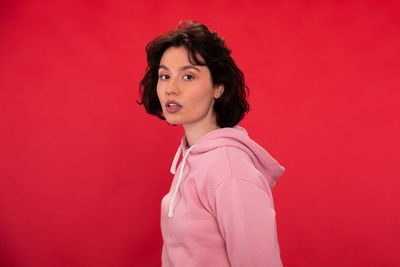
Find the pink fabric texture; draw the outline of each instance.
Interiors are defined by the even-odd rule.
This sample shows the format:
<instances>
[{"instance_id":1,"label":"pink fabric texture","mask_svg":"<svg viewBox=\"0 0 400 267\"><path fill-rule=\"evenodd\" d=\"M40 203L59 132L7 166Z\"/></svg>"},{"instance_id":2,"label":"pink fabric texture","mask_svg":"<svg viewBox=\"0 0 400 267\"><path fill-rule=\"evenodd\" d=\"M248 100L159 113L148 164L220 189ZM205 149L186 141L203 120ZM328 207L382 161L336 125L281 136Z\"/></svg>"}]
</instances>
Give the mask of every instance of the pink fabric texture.
<instances>
[{"instance_id":1,"label":"pink fabric texture","mask_svg":"<svg viewBox=\"0 0 400 267\"><path fill-rule=\"evenodd\" d=\"M161 208L161 229L164 242L162 252L162 267L229 267L275 267L282 266L277 234L274 205L271 190L274 186L276 181L283 173L285 169L265 150L250 138L243 127L237 125L211 131L201 137L189 149L185 136L181 140L180 148L174 161L178 160L178 154L182 153L182 159L177 168L169 193L163 197Z\"/></svg>"}]
</instances>

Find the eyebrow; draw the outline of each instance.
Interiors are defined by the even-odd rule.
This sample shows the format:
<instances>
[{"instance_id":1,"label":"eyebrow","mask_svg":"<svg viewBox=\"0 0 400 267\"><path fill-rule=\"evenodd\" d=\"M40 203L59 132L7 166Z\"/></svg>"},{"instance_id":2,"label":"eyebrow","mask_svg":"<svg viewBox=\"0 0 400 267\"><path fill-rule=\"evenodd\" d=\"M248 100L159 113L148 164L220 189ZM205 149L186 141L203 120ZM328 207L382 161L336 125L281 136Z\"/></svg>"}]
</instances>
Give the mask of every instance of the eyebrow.
<instances>
[{"instance_id":1,"label":"eyebrow","mask_svg":"<svg viewBox=\"0 0 400 267\"><path fill-rule=\"evenodd\" d=\"M193 69L198 71L199 72L201 71L196 67L192 65L186 65L188 66L184 66L179 69L181 71L187 70L189 69ZM160 64L159 69L166 69L164 70L171 71L168 69L169 68L163 65L161 65Z\"/></svg>"}]
</instances>

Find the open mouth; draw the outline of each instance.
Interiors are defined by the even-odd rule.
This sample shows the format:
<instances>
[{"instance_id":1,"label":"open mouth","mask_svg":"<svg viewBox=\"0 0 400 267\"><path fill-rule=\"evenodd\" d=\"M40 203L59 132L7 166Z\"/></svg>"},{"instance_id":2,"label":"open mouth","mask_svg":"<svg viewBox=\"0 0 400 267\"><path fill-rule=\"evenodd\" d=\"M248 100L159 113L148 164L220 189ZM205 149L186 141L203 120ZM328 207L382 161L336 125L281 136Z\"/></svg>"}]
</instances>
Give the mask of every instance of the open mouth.
<instances>
[{"instance_id":1,"label":"open mouth","mask_svg":"<svg viewBox=\"0 0 400 267\"><path fill-rule=\"evenodd\" d=\"M174 106L174 108L178 107L182 107L179 105L174 103L170 103L166 105L168 106L166 107L170 107L173 108Z\"/></svg>"},{"instance_id":2,"label":"open mouth","mask_svg":"<svg viewBox=\"0 0 400 267\"><path fill-rule=\"evenodd\" d=\"M174 113L179 111L182 107L182 106L176 103L170 102L171 103L167 103L166 106L166 111L170 113Z\"/></svg>"}]
</instances>

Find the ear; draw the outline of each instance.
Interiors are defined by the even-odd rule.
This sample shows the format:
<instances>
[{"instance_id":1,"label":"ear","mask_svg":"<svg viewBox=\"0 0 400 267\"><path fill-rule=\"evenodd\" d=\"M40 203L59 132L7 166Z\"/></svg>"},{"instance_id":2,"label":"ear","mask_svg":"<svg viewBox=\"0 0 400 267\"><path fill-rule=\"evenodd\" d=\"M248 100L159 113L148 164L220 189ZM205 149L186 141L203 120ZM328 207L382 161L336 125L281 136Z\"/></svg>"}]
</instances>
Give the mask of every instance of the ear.
<instances>
[{"instance_id":1,"label":"ear","mask_svg":"<svg viewBox=\"0 0 400 267\"><path fill-rule=\"evenodd\" d=\"M222 84L218 85L214 88L214 98L217 99L221 97L224 91L224 85Z\"/></svg>"}]
</instances>

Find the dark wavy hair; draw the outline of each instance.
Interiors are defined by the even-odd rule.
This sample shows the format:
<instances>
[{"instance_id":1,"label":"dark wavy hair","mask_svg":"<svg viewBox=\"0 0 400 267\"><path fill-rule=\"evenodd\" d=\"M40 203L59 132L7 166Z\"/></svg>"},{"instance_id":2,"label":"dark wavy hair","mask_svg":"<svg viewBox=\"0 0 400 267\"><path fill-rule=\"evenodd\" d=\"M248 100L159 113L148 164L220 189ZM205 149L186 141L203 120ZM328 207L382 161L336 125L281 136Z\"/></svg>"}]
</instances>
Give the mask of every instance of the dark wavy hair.
<instances>
[{"instance_id":1,"label":"dark wavy hair","mask_svg":"<svg viewBox=\"0 0 400 267\"><path fill-rule=\"evenodd\" d=\"M166 34L157 37L146 45L147 61L148 65L144 76L140 83L139 92L141 100L138 104L144 104L147 112L164 120L166 120L162 113L162 108L157 95L158 69L161 58L166 49L170 47L184 47L188 50L190 62L195 65L207 66L210 70L213 86L224 84L224 92L219 98L215 99L213 109L216 114L216 121L219 127L233 127L242 120L249 110L249 105L246 99L248 95L248 88L245 83L243 72L239 69L230 55L231 51L225 44L223 39L204 25L193 21L181 21L176 29ZM203 60L198 59L199 54Z\"/></svg>"}]
</instances>

